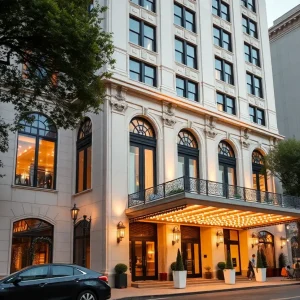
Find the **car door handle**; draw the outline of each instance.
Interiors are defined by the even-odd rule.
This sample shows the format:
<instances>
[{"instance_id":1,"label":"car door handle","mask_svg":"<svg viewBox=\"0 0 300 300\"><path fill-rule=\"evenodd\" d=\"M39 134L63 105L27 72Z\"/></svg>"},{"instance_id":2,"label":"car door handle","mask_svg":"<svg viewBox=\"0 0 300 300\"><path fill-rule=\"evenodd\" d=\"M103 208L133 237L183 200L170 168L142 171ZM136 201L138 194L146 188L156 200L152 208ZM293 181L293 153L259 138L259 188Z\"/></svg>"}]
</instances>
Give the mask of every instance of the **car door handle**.
<instances>
[{"instance_id":1,"label":"car door handle","mask_svg":"<svg viewBox=\"0 0 300 300\"><path fill-rule=\"evenodd\" d=\"M41 287L43 287L48 284L46 283L40 283L39 286Z\"/></svg>"},{"instance_id":2,"label":"car door handle","mask_svg":"<svg viewBox=\"0 0 300 300\"><path fill-rule=\"evenodd\" d=\"M77 278L73 280L76 282L79 282L80 280L81 279Z\"/></svg>"}]
</instances>

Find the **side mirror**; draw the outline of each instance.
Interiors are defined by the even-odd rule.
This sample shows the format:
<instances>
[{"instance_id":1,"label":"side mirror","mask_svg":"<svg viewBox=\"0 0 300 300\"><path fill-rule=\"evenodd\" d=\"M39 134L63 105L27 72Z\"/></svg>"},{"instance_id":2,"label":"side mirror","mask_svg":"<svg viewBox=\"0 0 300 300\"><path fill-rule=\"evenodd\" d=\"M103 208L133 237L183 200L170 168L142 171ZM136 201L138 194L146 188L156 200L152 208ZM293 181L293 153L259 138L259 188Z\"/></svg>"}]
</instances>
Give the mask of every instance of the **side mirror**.
<instances>
[{"instance_id":1,"label":"side mirror","mask_svg":"<svg viewBox=\"0 0 300 300\"><path fill-rule=\"evenodd\" d=\"M12 280L13 281L11 282L15 285L22 281L22 278L20 276L18 276L16 277Z\"/></svg>"}]
</instances>

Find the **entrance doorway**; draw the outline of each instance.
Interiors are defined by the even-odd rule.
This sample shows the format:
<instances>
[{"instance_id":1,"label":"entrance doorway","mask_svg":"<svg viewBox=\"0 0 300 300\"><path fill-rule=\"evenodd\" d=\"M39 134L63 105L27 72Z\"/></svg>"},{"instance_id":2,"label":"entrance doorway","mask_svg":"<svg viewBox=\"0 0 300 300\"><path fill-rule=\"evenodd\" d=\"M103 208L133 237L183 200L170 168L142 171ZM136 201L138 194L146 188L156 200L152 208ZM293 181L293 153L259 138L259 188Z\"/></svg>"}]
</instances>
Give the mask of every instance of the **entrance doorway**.
<instances>
[{"instance_id":1,"label":"entrance doorway","mask_svg":"<svg viewBox=\"0 0 300 300\"><path fill-rule=\"evenodd\" d=\"M236 275L241 275L241 268L240 257L239 238L239 231L235 230L224 229L224 242L225 248L224 246L225 252L225 259L229 250L231 257L234 269L235 269L236 273Z\"/></svg>"},{"instance_id":2,"label":"entrance doorway","mask_svg":"<svg viewBox=\"0 0 300 300\"><path fill-rule=\"evenodd\" d=\"M156 224L146 223L134 223L129 226L130 236L130 268L132 276L132 281L145 280L158 280L158 256L157 252L156 229Z\"/></svg>"},{"instance_id":3,"label":"entrance doorway","mask_svg":"<svg viewBox=\"0 0 300 300\"><path fill-rule=\"evenodd\" d=\"M181 246L182 251L182 255L185 269L187 270L187 278L201 277L201 263L200 232L200 228L198 227L181 226L181 234L182 242Z\"/></svg>"}]
</instances>

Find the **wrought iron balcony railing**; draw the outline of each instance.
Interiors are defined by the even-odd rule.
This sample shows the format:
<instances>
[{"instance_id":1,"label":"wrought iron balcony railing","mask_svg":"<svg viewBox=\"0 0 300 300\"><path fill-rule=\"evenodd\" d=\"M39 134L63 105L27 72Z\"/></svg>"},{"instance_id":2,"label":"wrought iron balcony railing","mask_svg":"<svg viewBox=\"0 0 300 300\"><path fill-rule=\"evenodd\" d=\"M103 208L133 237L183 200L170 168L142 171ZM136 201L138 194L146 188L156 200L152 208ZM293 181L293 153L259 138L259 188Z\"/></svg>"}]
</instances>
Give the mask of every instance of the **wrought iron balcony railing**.
<instances>
[{"instance_id":1,"label":"wrought iron balcony railing","mask_svg":"<svg viewBox=\"0 0 300 300\"><path fill-rule=\"evenodd\" d=\"M300 209L300 198L293 196L279 194L275 193L260 191L253 189L216 182L196 178L186 177L181 177L176 179L129 195L128 198L128 207L130 208L159 200L167 197L185 192L211 196L249 202L260 203L287 208L291 208Z\"/></svg>"}]
</instances>

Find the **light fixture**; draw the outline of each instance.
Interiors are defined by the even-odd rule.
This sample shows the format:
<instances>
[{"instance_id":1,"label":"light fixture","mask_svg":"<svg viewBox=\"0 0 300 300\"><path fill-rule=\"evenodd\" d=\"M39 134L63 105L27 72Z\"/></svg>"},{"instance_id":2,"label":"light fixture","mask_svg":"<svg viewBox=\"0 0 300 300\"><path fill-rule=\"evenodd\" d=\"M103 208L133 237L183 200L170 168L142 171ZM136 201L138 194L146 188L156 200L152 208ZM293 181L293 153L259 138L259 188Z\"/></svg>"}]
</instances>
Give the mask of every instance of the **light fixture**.
<instances>
[{"instance_id":1,"label":"light fixture","mask_svg":"<svg viewBox=\"0 0 300 300\"><path fill-rule=\"evenodd\" d=\"M290 225L288 223L286 226L287 231L288 230L290 229Z\"/></svg>"},{"instance_id":2,"label":"light fixture","mask_svg":"<svg viewBox=\"0 0 300 300\"><path fill-rule=\"evenodd\" d=\"M71 210L71 217L74 223L74 225L76 221L78 216L79 208L76 207L76 204L74 204L73 208Z\"/></svg>"},{"instance_id":3,"label":"light fixture","mask_svg":"<svg viewBox=\"0 0 300 300\"><path fill-rule=\"evenodd\" d=\"M125 228L126 228L122 222L120 221L117 226L117 243L120 243L125 236Z\"/></svg>"},{"instance_id":4,"label":"light fixture","mask_svg":"<svg viewBox=\"0 0 300 300\"><path fill-rule=\"evenodd\" d=\"M287 239L283 237L280 237L281 245L281 249L286 245Z\"/></svg>"},{"instance_id":5,"label":"light fixture","mask_svg":"<svg viewBox=\"0 0 300 300\"><path fill-rule=\"evenodd\" d=\"M256 233L254 232L253 231L251 238L252 236L252 248L254 248L254 246L258 244L259 240L258 242L258 237Z\"/></svg>"},{"instance_id":6,"label":"light fixture","mask_svg":"<svg viewBox=\"0 0 300 300\"><path fill-rule=\"evenodd\" d=\"M172 245L174 245L179 242L180 238L180 230L178 226L175 226L173 229L173 236Z\"/></svg>"},{"instance_id":7,"label":"light fixture","mask_svg":"<svg viewBox=\"0 0 300 300\"><path fill-rule=\"evenodd\" d=\"M216 235L217 237L217 241L216 245L217 247L222 243L224 243L224 237L223 232L222 230L218 230Z\"/></svg>"}]
</instances>

